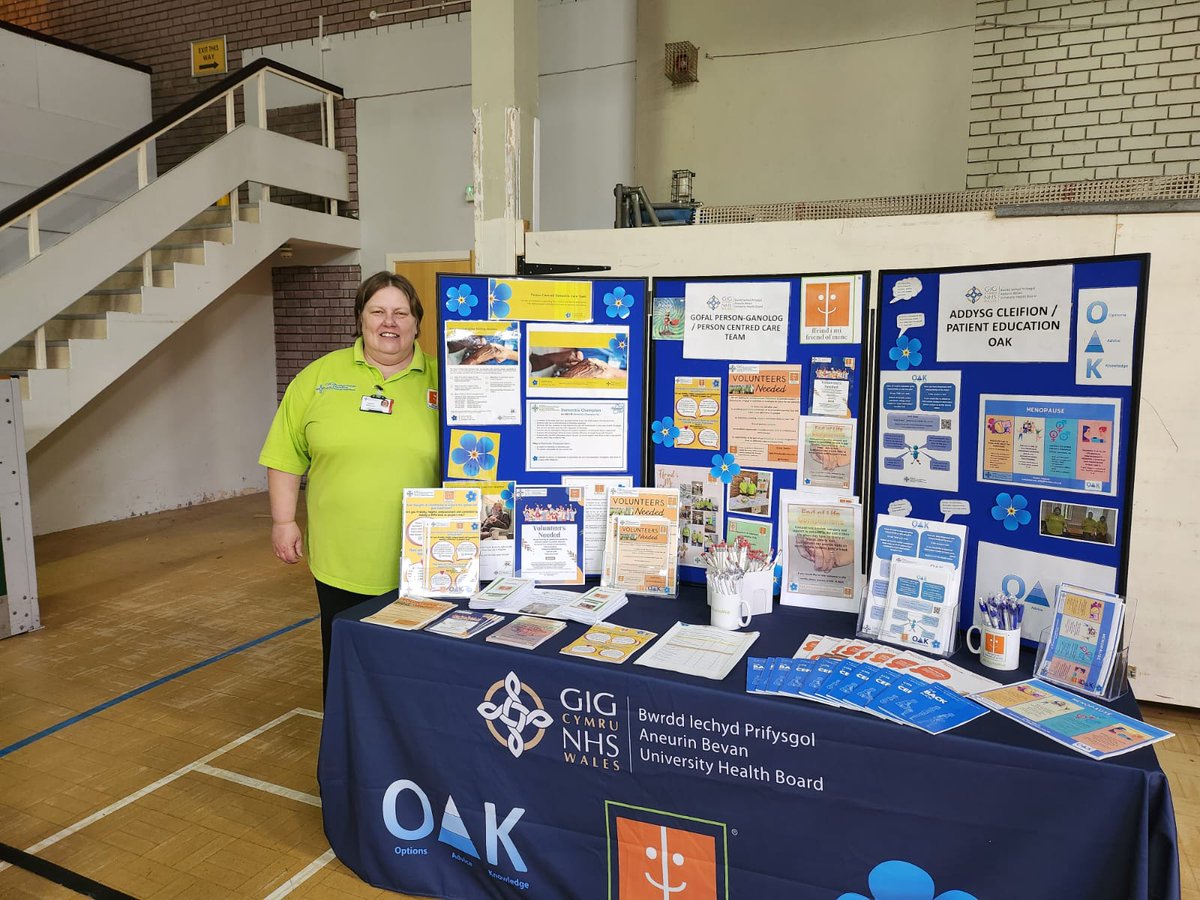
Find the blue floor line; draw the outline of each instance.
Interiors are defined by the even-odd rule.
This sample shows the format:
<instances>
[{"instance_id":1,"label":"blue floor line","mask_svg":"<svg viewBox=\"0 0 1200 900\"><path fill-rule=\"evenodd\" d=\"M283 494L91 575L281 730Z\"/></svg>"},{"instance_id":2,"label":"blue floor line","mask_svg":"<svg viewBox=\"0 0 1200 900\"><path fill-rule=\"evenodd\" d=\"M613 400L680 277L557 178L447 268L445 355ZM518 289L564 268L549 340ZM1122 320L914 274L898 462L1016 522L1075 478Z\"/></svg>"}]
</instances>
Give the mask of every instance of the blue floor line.
<instances>
[{"instance_id":1,"label":"blue floor line","mask_svg":"<svg viewBox=\"0 0 1200 900\"><path fill-rule=\"evenodd\" d=\"M292 624L157 679L118 696L8 746L0 749L0 759L35 742L120 703L137 696L163 684L282 635L297 628L317 620L318 616L312 616L298 621Z\"/></svg>"}]
</instances>

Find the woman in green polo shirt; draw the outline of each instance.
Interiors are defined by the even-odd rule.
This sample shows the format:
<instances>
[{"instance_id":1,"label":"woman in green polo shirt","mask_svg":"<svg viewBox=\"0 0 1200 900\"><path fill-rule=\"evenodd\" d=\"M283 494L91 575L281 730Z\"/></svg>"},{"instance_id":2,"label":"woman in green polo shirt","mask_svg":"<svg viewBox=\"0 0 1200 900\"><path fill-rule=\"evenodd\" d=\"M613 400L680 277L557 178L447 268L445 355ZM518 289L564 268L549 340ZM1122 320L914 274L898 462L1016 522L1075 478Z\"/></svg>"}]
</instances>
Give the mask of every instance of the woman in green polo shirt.
<instances>
[{"instance_id":1,"label":"woman in green polo shirt","mask_svg":"<svg viewBox=\"0 0 1200 900\"><path fill-rule=\"evenodd\" d=\"M417 292L406 278L383 271L364 280L356 295L355 314L359 335L353 346L329 353L304 368L286 389L258 461L267 467L274 553L283 563L294 564L306 555L316 586L320 609L323 657L323 686L327 685L332 618L351 606L397 587L401 541L401 513L404 488L437 486L439 460L438 385L436 361L425 355L416 343L423 311ZM307 472L307 536L303 536L295 520L301 476Z\"/></svg>"}]
</instances>

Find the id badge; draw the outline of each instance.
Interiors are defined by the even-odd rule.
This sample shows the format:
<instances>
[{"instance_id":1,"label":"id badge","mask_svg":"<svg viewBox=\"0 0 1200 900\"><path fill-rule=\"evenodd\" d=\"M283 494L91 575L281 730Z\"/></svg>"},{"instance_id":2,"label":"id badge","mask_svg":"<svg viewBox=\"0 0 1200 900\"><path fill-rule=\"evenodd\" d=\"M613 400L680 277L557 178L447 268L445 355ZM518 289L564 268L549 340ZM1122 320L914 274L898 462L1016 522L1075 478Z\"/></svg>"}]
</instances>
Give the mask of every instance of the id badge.
<instances>
[{"instance_id":1,"label":"id badge","mask_svg":"<svg viewBox=\"0 0 1200 900\"><path fill-rule=\"evenodd\" d=\"M393 403L393 399L388 398L376 395L363 395L360 407L360 411L390 415L392 411Z\"/></svg>"}]
</instances>

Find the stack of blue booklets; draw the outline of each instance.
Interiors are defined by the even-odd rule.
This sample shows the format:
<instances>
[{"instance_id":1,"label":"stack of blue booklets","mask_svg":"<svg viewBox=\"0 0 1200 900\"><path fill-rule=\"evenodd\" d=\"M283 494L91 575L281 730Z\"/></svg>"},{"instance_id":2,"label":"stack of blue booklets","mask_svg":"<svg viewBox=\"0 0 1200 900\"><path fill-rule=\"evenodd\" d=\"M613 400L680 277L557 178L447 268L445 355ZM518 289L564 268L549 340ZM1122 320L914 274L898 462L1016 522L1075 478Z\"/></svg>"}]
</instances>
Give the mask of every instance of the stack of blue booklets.
<instances>
[{"instance_id":1,"label":"stack of blue booklets","mask_svg":"<svg viewBox=\"0 0 1200 900\"><path fill-rule=\"evenodd\" d=\"M986 708L939 683L926 681L904 672L846 658L826 657L813 659L748 657L747 692L803 698L828 705L860 711L887 720L915 727L932 734L944 733L987 713Z\"/></svg>"}]
</instances>

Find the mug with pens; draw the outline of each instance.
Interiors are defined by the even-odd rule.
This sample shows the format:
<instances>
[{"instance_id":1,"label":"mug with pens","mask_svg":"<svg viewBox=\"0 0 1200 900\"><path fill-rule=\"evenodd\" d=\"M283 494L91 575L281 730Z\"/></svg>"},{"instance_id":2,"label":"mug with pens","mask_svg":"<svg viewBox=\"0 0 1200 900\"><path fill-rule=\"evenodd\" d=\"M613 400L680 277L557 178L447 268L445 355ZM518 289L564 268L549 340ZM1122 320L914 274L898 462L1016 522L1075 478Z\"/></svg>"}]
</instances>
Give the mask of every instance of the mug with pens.
<instances>
[{"instance_id":1,"label":"mug with pens","mask_svg":"<svg viewBox=\"0 0 1200 900\"><path fill-rule=\"evenodd\" d=\"M740 540L734 544L718 543L706 550L698 559L706 571L709 603L711 609L711 625L732 630L747 625L753 615L772 612L774 568L777 560L762 551L751 550L746 541Z\"/></svg>"},{"instance_id":2,"label":"mug with pens","mask_svg":"<svg viewBox=\"0 0 1200 900\"><path fill-rule=\"evenodd\" d=\"M1005 593L978 599L980 615L979 624L972 625L967 634L967 645L969 650L980 657L981 664L997 670L1008 671L1018 668L1022 621L1025 609L1023 603ZM972 642L972 635L976 634L976 643Z\"/></svg>"}]
</instances>

